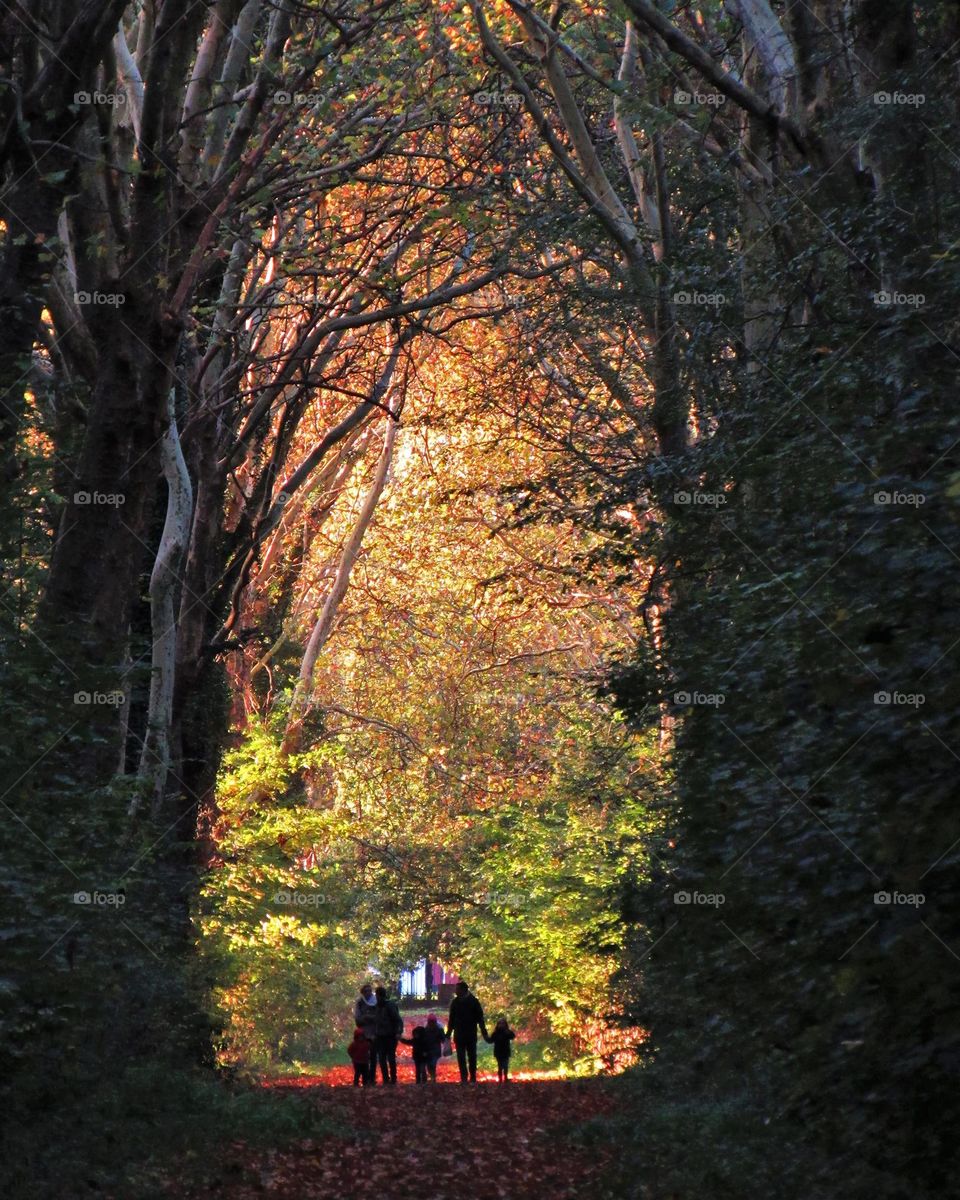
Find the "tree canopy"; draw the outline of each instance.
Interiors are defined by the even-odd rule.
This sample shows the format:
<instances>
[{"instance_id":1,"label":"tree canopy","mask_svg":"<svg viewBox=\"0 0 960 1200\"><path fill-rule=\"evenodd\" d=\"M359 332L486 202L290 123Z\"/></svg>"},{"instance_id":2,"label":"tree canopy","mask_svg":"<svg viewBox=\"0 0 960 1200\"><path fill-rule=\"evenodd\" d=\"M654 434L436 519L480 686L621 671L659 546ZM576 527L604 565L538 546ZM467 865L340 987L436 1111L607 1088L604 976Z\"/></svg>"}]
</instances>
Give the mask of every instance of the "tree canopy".
<instances>
[{"instance_id":1,"label":"tree canopy","mask_svg":"<svg viewBox=\"0 0 960 1200\"><path fill-rule=\"evenodd\" d=\"M610 1194L742 1196L746 1186L801 1197L940 1197L950 1188L958 1038L956 601L960 430L951 391L957 359L957 11L946 3L709 0L700 5L398 0L23 1L0 13L0 655L4 1072L8 1106L31 1114L7 1154L14 1195L146 1195L156 1151L136 1145L118 1165L109 1133L153 1091L171 1127L209 1094L215 1132L231 1077L317 1060L343 1042L358 981L370 970L389 981L425 957L465 976L523 1025L558 1070L616 1074L621 1113L585 1134L614 1144L623 1175ZM176 1128L167 1159L203 1134Z\"/></svg>"}]
</instances>

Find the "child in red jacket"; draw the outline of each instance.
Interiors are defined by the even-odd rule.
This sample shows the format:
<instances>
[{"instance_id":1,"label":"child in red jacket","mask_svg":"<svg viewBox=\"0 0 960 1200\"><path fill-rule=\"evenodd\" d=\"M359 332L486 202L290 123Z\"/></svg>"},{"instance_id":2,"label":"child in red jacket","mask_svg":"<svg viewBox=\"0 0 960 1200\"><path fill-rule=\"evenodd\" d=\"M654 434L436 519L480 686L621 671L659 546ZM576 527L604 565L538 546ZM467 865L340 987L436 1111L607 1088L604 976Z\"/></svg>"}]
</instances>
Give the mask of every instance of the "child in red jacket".
<instances>
[{"instance_id":1,"label":"child in red jacket","mask_svg":"<svg viewBox=\"0 0 960 1200\"><path fill-rule=\"evenodd\" d=\"M367 1086L370 1079L370 1043L361 1027L356 1027L352 1041L346 1049L354 1067L354 1075L353 1086Z\"/></svg>"}]
</instances>

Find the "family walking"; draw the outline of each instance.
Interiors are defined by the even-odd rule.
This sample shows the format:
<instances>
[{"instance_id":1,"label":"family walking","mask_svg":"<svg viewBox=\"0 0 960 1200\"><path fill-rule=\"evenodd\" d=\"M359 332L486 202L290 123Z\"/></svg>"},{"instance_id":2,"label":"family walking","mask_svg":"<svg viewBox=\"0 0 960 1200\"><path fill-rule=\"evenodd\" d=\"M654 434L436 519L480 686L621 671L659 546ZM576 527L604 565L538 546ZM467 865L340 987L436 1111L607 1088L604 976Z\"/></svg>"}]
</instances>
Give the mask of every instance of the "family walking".
<instances>
[{"instance_id":1,"label":"family walking","mask_svg":"<svg viewBox=\"0 0 960 1200\"><path fill-rule=\"evenodd\" d=\"M399 1042L411 1046L417 1084L436 1080L438 1063L444 1052L446 1042L452 1037L456 1050L461 1083L477 1082L477 1058L478 1032L489 1043L493 1044L500 1082L507 1082L512 1040L517 1036L503 1016L498 1019L492 1036L488 1034L481 1004L464 981L459 981L451 1004L445 1030L432 1013L427 1017L425 1025L417 1025L409 1038L403 1037L404 1023L396 1003L389 999L385 987L363 984L354 1008L355 1035L347 1050L354 1067L354 1086L375 1086L378 1065L383 1085L395 1085L397 1081L396 1049Z\"/></svg>"}]
</instances>

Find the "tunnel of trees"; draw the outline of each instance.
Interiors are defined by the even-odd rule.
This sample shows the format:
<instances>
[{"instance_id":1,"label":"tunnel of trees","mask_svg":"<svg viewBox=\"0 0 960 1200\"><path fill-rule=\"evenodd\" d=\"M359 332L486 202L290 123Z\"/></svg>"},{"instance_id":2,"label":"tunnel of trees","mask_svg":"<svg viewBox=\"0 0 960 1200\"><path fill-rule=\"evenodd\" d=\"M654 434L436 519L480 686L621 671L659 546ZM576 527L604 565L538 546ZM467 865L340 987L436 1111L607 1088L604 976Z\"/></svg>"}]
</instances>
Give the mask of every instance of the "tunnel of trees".
<instances>
[{"instance_id":1,"label":"tunnel of trees","mask_svg":"<svg viewBox=\"0 0 960 1200\"><path fill-rule=\"evenodd\" d=\"M372 968L388 980L425 957L461 974L533 1034L547 1063L572 1076L607 1073L618 1106L590 1135L613 1145L624 1172L609 1195L919 1200L947 1195L954 1177L960 1038L958 567L960 552L959 8L941 0L736 0L539 3L534 0L13 0L0 4L0 762L4 1163L11 1197L148 1196L153 1162L260 1120L251 1079L340 1047L359 980Z\"/></svg>"}]
</instances>

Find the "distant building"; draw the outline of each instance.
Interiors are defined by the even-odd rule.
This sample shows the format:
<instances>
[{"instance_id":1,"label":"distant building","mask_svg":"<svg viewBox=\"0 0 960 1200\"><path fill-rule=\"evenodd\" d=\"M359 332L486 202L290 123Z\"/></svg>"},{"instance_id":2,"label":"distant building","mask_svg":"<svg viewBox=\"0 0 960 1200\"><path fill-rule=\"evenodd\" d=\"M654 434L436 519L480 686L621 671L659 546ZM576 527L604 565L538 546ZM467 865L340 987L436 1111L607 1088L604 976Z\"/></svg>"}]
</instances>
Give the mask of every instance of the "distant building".
<instances>
[{"instance_id":1,"label":"distant building","mask_svg":"<svg viewBox=\"0 0 960 1200\"><path fill-rule=\"evenodd\" d=\"M399 993L401 998L430 1001L435 999L438 1003L447 1004L453 998L455 986L459 979L458 975L445 969L441 964L425 959L401 973Z\"/></svg>"}]
</instances>

